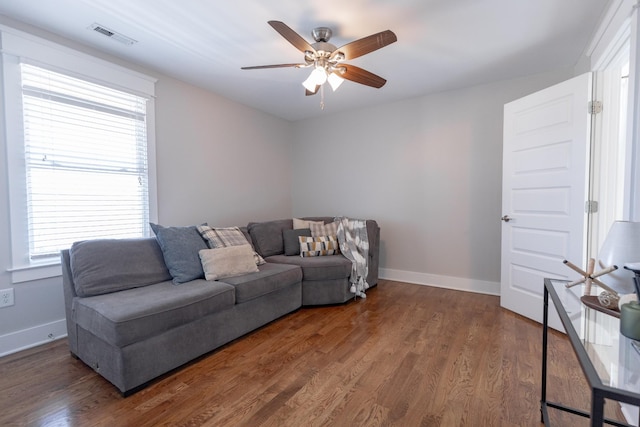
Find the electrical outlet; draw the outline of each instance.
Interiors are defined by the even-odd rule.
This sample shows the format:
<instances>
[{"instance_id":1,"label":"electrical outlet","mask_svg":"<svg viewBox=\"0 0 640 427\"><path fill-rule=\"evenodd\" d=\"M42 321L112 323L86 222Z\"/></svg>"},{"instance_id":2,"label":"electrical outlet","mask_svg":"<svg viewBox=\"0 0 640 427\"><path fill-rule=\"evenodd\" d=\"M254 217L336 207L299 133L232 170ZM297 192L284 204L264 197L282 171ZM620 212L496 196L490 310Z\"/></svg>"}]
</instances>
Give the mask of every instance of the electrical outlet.
<instances>
[{"instance_id":1,"label":"electrical outlet","mask_svg":"<svg viewBox=\"0 0 640 427\"><path fill-rule=\"evenodd\" d=\"M11 287L10 289L6 289L0 290L0 308L3 307L13 306L14 304L14 291Z\"/></svg>"}]
</instances>

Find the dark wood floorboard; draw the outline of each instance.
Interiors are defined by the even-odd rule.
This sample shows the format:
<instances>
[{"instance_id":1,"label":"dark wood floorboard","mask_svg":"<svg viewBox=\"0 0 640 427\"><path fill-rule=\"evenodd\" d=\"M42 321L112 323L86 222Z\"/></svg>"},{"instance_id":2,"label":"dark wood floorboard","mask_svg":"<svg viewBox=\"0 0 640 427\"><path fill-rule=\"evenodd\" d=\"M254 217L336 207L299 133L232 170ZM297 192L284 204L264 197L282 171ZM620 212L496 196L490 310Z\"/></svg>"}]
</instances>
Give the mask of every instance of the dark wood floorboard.
<instances>
[{"instance_id":1,"label":"dark wood floorboard","mask_svg":"<svg viewBox=\"0 0 640 427\"><path fill-rule=\"evenodd\" d=\"M0 358L0 426L380 426L540 426L541 325L501 308L497 297L383 280L368 292L368 298L339 306L303 308L162 377L131 397L123 398L114 387L68 353L66 339ZM548 398L588 410L590 393L566 336L555 332L550 335ZM558 426L587 426L588 420L551 410L552 421ZM607 404L608 416L621 419L618 405Z\"/></svg>"}]
</instances>

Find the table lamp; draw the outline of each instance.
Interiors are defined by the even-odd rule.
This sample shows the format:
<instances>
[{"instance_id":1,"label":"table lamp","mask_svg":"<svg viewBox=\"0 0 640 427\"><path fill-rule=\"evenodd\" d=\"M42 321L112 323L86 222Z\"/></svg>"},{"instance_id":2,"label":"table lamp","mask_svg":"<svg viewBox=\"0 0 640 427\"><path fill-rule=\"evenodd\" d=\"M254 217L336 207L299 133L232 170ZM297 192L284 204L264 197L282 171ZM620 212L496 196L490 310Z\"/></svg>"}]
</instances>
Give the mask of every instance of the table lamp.
<instances>
[{"instance_id":1,"label":"table lamp","mask_svg":"<svg viewBox=\"0 0 640 427\"><path fill-rule=\"evenodd\" d=\"M598 262L601 268L605 268L614 265L618 266L618 269L600 278L600 280L617 292L620 295L630 294L635 292L634 279L634 272L623 268L624 264L640 262L640 222L620 221L615 221L611 227L603 243L598 255Z\"/></svg>"}]
</instances>

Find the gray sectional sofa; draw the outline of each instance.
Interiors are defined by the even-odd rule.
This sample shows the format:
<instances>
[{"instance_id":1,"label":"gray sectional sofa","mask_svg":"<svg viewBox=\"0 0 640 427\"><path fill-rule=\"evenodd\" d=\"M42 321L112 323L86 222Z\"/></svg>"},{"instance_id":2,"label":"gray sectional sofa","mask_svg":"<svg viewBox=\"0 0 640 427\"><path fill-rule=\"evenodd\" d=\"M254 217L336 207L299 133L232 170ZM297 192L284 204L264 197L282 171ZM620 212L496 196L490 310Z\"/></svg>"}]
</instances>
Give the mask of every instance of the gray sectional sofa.
<instances>
[{"instance_id":1,"label":"gray sectional sofa","mask_svg":"<svg viewBox=\"0 0 640 427\"><path fill-rule=\"evenodd\" d=\"M71 353L112 383L125 395L135 392L152 380L243 335L303 306L343 303L354 297L350 289L351 262L341 255L306 257L285 254L284 234L293 228L293 219L249 223L243 231L255 250L266 262L258 266L256 272L215 280L206 280L202 277L176 284L172 269L167 266L166 249L159 238L95 240L77 242L68 250L64 250L61 255L68 338ZM371 287L378 283L379 244L379 227L374 220L366 220L369 243L369 271L367 282ZM333 217L314 217L309 220L331 222Z\"/></svg>"}]
</instances>

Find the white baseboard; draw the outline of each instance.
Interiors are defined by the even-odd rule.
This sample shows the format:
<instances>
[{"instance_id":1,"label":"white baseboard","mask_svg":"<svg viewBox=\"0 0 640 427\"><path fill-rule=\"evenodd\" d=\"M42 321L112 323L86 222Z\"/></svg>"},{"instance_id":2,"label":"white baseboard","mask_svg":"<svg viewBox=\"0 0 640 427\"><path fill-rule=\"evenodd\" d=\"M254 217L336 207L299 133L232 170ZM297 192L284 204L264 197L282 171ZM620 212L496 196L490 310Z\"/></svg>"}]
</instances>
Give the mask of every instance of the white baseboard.
<instances>
[{"instance_id":1,"label":"white baseboard","mask_svg":"<svg viewBox=\"0 0 640 427\"><path fill-rule=\"evenodd\" d=\"M473 279L445 276L391 269L379 268L379 277L383 279L405 282L415 284L444 288L448 289L472 292L500 296L500 283Z\"/></svg>"},{"instance_id":2,"label":"white baseboard","mask_svg":"<svg viewBox=\"0 0 640 427\"><path fill-rule=\"evenodd\" d=\"M0 357L4 356L62 338L67 337L66 322L65 318L57 321L52 322L0 336Z\"/></svg>"}]
</instances>

